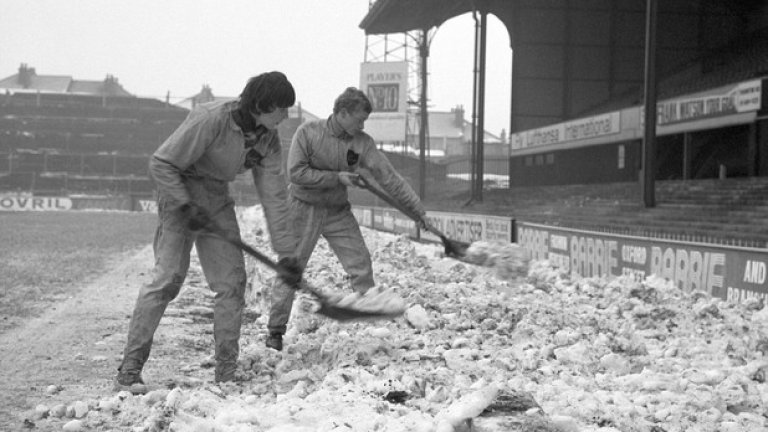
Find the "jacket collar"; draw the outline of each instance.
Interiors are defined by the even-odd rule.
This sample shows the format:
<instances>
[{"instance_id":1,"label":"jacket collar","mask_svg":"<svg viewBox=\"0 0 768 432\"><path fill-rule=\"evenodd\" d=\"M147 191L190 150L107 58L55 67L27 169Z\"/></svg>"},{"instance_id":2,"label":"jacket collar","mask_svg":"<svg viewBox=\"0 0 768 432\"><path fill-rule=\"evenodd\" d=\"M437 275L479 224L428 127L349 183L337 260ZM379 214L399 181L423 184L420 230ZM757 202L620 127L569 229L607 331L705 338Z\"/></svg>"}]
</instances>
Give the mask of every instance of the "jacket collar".
<instances>
[{"instance_id":1,"label":"jacket collar","mask_svg":"<svg viewBox=\"0 0 768 432\"><path fill-rule=\"evenodd\" d=\"M347 133L338 122L335 114L332 114L328 119L326 123L327 128L328 128L333 136L343 141L349 141L354 137Z\"/></svg>"}]
</instances>

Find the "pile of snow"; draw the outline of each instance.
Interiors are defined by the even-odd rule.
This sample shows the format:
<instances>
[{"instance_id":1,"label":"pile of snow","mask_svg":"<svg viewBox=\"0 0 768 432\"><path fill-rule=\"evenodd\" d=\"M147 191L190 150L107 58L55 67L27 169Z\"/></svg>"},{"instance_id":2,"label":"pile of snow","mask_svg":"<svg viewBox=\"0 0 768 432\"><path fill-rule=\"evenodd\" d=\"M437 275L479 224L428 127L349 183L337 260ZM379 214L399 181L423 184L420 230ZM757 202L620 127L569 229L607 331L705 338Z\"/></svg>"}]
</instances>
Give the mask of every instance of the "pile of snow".
<instances>
[{"instance_id":1,"label":"pile of snow","mask_svg":"<svg viewBox=\"0 0 768 432\"><path fill-rule=\"evenodd\" d=\"M768 311L762 303L730 304L699 292L681 292L671 283L652 276L641 283L628 279L579 278L558 270L545 261L532 262L526 279L503 279L492 269L440 257L440 245L417 244L404 237L364 230L380 288L398 291L409 307L403 317L391 321L338 323L319 317L306 308L304 294L296 301L283 353L269 350L259 343L244 347L239 364L248 382L216 386L208 379L182 388L157 390L144 396L106 395L70 428L146 431L278 431L299 432L322 431L402 431L435 432L470 430L499 430L663 432L768 431ZM314 284L349 292L343 270L324 242L319 243L305 275ZM254 208L242 215L244 239L262 250L269 250L260 210ZM262 288L274 276L255 263L250 263L251 290L248 307L263 311L269 301ZM516 400L517 408L505 412L502 406ZM483 412L497 406L494 418ZM254 325L265 327L265 314Z\"/></svg>"}]
</instances>

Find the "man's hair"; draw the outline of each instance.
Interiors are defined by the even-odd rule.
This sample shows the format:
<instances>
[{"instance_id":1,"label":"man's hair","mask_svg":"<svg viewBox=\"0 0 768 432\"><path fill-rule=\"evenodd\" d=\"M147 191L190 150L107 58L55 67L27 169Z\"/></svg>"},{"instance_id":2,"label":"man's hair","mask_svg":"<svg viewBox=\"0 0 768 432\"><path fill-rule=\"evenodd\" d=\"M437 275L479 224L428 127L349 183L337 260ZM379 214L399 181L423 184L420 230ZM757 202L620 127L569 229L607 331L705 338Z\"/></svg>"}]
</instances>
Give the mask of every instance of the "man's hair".
<instances>
[{"instance_id":1,"label":"man's hair","mask_svg":"<svg viewBox=\"0 0 768 432\"><path fill-rule=\"evenodd\" d=\"M360 90L354 87L347 87L341 95L339 95L335 101L333 111L334 114L338 114L341 110L346 109L349 114L353 113L360 109L364 110L369 115L372 111L372 104L366 95Z\"/></svg>"},{"instance_id":2,"label":"man's hair","mask_svg":"<svg viewBox=\"0 0 768 432\"><path fill-rule=\"evenodd\" d=\"M294 88L283 73L276 71L272 71L255 76L249 79L240 96L240 104L239 109L242 115L249 117L248 113L258 114L269 113L278 108L287 108L293 106L296 98Z\"/></svg>"}]
</instances>

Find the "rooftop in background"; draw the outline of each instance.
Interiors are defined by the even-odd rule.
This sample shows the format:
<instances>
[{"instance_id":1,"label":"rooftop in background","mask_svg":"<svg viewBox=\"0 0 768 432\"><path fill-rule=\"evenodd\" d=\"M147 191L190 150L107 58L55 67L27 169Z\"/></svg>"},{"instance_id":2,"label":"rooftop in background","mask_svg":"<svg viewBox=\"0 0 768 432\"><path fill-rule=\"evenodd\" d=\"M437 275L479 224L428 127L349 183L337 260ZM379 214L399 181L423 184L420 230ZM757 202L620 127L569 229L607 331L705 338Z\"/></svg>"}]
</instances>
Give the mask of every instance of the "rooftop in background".
<instances>
[{"instance_id":1,"label":"rooftop in background","mask_svg":"<svg viewBox=\"0 0 768 432\"><path fill-rule=\"evenodd\" d=\"M215 96L209 85L203 85L201 91L197 94L181 101L175 104L176 106L190 110L198 104L215 101L235 99L238 96ZM315 120L321 118L316 115L302 108L301 103L297 103L297 104L289 108L288 113L289 118L303 118L303 120Z\"/></svg>"},{"instance_id":2,"label":"rooftop in background","mask_svg":"<svg viewBox=\"0 0 768 432\"><path fill-rule=\"evenodd\" d=\"M472 123L465 119L465 112L463 106L458 106L448 111L428 111L428 120L429 136L432 138L458 138L468 142L471 139L472 133ZM484 134L484 142L490 144L503 143L505 138L489 132L486 130ZM412 130L416 131L417 135L420 125L420 117L417 112L413 112L413 125Z\"/></svg>"},{"instance_id":3,"label":"rooftop in background","mask_svg":"<svg viewBox=\"0 0 768 432\"><path fill-rule=\"evenodd\" d=\"M120 85L116 77L109 75L102 81L75 80L70 76L46 75L38 75L35 69L25 64L21 64L17 74L8 77L0 80L0 91L7 93L60 93L105 96L122 96L129 97L133 96Z\"/></svg>"}]
</instances>

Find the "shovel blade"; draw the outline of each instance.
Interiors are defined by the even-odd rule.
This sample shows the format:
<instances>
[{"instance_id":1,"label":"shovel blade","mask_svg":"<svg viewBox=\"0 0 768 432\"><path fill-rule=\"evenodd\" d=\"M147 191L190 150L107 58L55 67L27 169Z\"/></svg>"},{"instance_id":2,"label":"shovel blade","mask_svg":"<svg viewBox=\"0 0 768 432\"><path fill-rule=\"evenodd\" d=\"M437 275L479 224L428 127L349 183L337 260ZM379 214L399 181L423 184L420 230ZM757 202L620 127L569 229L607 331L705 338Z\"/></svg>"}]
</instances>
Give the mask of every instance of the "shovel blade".
<instances>
[{"instance_id":1,"label":"shovel blade","mask_svg":"<svg viewBox=\"0 0 768 432\"><path fill-rule=\"evenodd\" d=\"M320 307L317 311L317 313L334 320L342 322L358 320L385 320L397 318L403 314L403 312L395 313L390 313L360 310L346 307L342 307L320 300Z\"/></svg>"},{"instance_id":2,"label":"shovel blade","mask_svg":"<svg viewBox=\"0 0 768 432\"><path fill-rule=\"evenodd\" d=\"M444 247L444 252L446 256L459 259L466 257L466 253L469 246L470 245L466 243L448 239L448 238L443 236L441 239L443 243Z\"/></svg>"}]
</instances>

